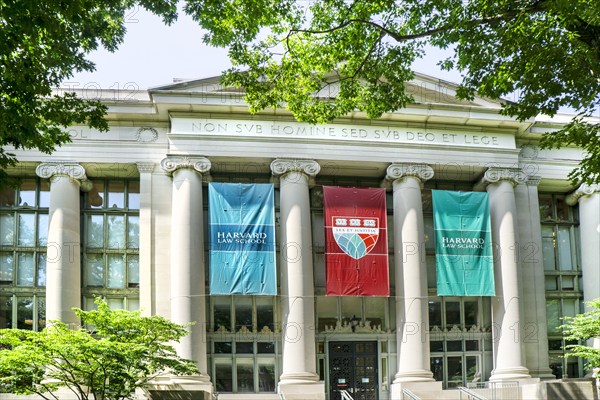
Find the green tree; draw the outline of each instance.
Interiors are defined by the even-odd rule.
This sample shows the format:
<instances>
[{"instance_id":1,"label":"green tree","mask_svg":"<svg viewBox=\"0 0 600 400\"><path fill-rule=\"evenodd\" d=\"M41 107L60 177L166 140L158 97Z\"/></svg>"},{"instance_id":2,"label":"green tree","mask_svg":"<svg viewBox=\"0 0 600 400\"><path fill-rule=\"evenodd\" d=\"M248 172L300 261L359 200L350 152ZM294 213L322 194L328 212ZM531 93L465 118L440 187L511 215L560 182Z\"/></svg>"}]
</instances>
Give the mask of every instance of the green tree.
<instances>
[{"instance_id":1,"label":"green tree","mask_svg":"<svg viewBox=\"0 0 600 400\"><path fill-rule=\"evenodd\" d=\"M189 334L186 327L171 322L159 316L143 317L139 313L121 310L111 310L104 300L96 299L98 310L92 311L74 310L85 325L93 329L92 333L84 328L74 330L61 322L54 322L42 332L12 329L0 329L0 391L18 394L36 394L47 400L58 400L54 391L64 385L73 392L79 400L121 400L133 398L135 389L141 388L158 375L165 373L180 375L188 375L198 373L194 362L180 358L170 344Z\"/></svg>"},{"instance_id":2,"label":"green tree","mask_svg":"<svg viewBox=\"0 0 600 400\"><path fill-rule=\"evenodd\" d=\"M6 179L5 168L16 163L15 155L3 147L8 145L18 148L29 149L34 148L49 154L58 146L70 141L66 128L74 124L84 124L105 132L109 128L104 118L106 106L93 99L82 99L69 92L60 92L53 90L77 71L94 71L94 64L86 58L87 54L101 46L111 51L115 51L124 38L126 13L134 6L140 6L162 17L165 23L171 24L177 17L176 0L79 0L67 1L1 0L0 5L0 81L0 183Z\"/></svg>"},{"instance_id":3,"label":"green tree","mask_svg":"<svg viewBox=\"0 0 600 400\"><path fill-rule=\"evenodd\" d=\"M600 181L600 147L599 126L586 123L586 118L598 112L600 100L600 2L585 0L409 0L401 1L315 0L187 0L185 11L209 31L204 40L212 45L228 47L233 67L225 74L224 83L245 88L247 101L253 112L269 107L286 106L298 120L314 123L323 123L358 109L373 118L405 106L413 100L405 91L405 83L413 77L413 60L426 56L425 46L454 49L453 55L441 62L442 68L460 70L463 78L458 89L458 98L471 99L476 94L495 99L511 94L517 101L504 103L503 113L524 120L542 113L553 116L562 106L577 110L578 117L559 132L546 134L541 143L545 148L575 144L587 150L587 156L571 176L573 180Z\"/></svg>"},{"instance_id":4,"label":"green tree","mask_svg":"<svg viewBox=\"0 0 600 400\"><path fill-rule=\"evenodd\" d=\"M590 339L595 339L600 338L600 298L585 303L590 309L584 313L576 315L575 317L564 317L565 324L560 327L564 334L566 340L578 341L584 343ZM600 348L595 347L582 344L572 344L565 347L570 350L569 355L580 357L586 359L586 369L593 371L595 376L598 376L600 372Z\"/></svg>"}]
</instances>

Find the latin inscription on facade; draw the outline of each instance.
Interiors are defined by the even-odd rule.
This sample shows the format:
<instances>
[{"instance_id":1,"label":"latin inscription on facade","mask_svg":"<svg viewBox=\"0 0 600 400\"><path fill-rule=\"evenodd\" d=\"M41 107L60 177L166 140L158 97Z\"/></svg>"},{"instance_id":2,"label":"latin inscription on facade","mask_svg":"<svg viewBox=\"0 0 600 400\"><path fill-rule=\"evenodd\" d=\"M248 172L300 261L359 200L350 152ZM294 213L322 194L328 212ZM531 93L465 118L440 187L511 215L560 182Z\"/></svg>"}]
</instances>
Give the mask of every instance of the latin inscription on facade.
<instances>
[{"instance_id":1,"label":"latin inscription on facade","mask_svg":"<svg viewBox=\"0 0 600 400\"><path fill-rule=\"evenodd\" d=\"M187 117L172 117L171 134L180 134L218 136L249 137L266 137L311 140L350 141L425 144L433 145L438 144L459 146L503 148L515 148L514 136L509 134L473 132L448 131L440 129L424 129L375 125L367 126L339 124L313 125L295 122L239 120L202 119Z\"/></svg>"}]
</instances>

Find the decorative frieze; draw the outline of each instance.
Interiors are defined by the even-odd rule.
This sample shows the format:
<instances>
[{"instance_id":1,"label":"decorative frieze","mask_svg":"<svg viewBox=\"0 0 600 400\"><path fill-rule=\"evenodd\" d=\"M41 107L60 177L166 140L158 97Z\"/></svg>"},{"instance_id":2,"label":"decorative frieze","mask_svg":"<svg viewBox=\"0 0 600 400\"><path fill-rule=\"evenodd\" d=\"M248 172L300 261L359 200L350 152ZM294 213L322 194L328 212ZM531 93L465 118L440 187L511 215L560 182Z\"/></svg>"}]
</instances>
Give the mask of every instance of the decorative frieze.
<instances>
[{"instance_id":1,"label":"decorative frieze","mask_svg":"<svg viewBox=\"0 0 600 400\"><path fill-rule=\"evenodd\" d=\"M161 161L161 166L168 174L172 174L174 172L179 169L186 168L193 169L202 174L207 173L211 167L211 163L209 159L205 157L197 156L188 156L186 155L182 156L172 155L168 156Z\"/></svg>"},{"instance_id":2,"label":"decorative frieze","mask_svg":"<svg viewBox=\"0 0 600 400\"><path fill-rule=\"evenodd\" d=\"M595 193L600 192L600 185L596 184L590 185L583 182L574 192L567 196L566 201L568 205L573 206L577 204L582 197L591 195Z\"/></svg>"},{"instance_id":3,"label":"decorative frieze","mask_svg":"<svg viewBox=\"0 0 600 400\"><path fill-rule=\"evenodd\" d=\"M151 127L141 127L136 131L136 135L135 136L137 141L141 143L150 143L155 142L158 138L158 132L155 128Z\"/></svg>"},{"instance_id":4,"label":"decorative frieze","mask_svg":"<svg viewBox=\"0 0 600 400\"><path fill-rule=\"evenodd\" d=\"M337 320L336 325L325 325L325 333L363 333L372 334L387 333L391 333L390 329L386 330L383 330L380 324L374 325L371 324L371 321L367 320L363 322L357 321L343 321Z\"/></svg>"}]
</instances>

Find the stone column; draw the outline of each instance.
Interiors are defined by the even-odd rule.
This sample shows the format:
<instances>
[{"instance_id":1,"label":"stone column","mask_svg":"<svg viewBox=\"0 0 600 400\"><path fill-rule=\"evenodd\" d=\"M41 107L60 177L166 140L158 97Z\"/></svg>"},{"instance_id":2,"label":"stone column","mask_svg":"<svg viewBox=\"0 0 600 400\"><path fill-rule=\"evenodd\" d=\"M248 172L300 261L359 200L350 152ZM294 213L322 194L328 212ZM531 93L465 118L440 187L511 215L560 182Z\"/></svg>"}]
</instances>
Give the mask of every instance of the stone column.
<instances>
[{"instance_id":1,"label":"stone column","mask_svg":"<svg viewBox=\"0 0 600 400\"><path fill-rule=\"evenodd\" d=\"M525 183L525 175L518 170L489 168L485 174L481 183L485 185L490 198L490 209L492 233L492 239L494 247L494 263L496 295L492 300L493 344L494 367L490 380L497 381L529 379L530 375L525 365L521 344L521 325L519 289L519 275L517 253L518 240L517 225L517 213L514 186L518 183Z\"/></svg>"},{"instance_id":2,"label":"stone column","mask_svg":"<svg viewBox=\"0 0 600 400\"><path fill-rule=\"evenodd\" d=\"M545 279L542 252L541 229L539 209L538 186L541 178L537 176L528 176L525 184L518 184L515 189L515 194L519 232L519 281L527 283L527 290L522 290L523 307L520 308L523 315L521 331L525 352L526 366L531 376L542 379L555 379L549 366L546 309L545 290Z\"/></svg>"},{"instance_id":3,"label":"stone column","mask_svg":"<svg viewBox=\"0 0 600 400\"><path fill-rule=\"evenodd\" d=\"M600 185L594 185L582 184L577 190L567 197L567 204L572 206L579 203L579 221L581 260L584 302L596 299L600 297L600 190ZM592 346L596 348L600 348L600 337L590 340ZM586 306L586 311L590 309Z\"/></svg>"},{"instance_id":4,"label":"stone column","mask_svg":"<svg viewBox=\"0 0 600 400\"><path fill-rule=\"evenodd\" d=\"M393 189L394 251L395 279L398 368L391 388L394 393L398 392L394 387L409 382L429 382L434 381L430 367L428 316L427 268L425 254L424 227L421 192L424 182L433 177L433 170L430 166L393 163L388 167L386 180L392 182Z\"/></svg>"},{"instance_id":5,"label":"stone column","mask_svg":"<svg viewBox=\"0 0 600 400\"><path fill-rule=\"evenodd\" d=\"M161 161L161 166L166 172L171 174L173 179L171 229L171 321L181 324L196 322L190 329L191 333L175 345L178 355L184 358L194 360L197 364L200 375L193 377L171 377L173 381L182 386L212 391L207 368L205 293L204 233L202 191L202 175L210 170L211 164L207 158L188 156L169 156Z\"/></svg>"},{"instance_id":6,"label":"stone column","mask_svg":"<svg viewBox=\"0 0 600 400\"><path fill-rule=\"evenodd\" d=\"M314 310L315 306L312 253L312 234L309 195L309 181L320 172L320 165L312 160L300 160L276 159L270 164L273 175L280 177L280 212L281 293L283 312L282 340L283 348L282 373L279 384L279 391L285 395L286 400L301 399L325 399L324 385L319 383L319 378L316 371L315 326Z\"/></svg>"},{"instance_id":7,"label":"stone column","mask_svg":"<svg viewBox=\"0 0 600 400\"><path fill-rule=\"evenodd\" d=\"M152 198L152 173L155 167L155 162L136 162L137 167L140 174L140 204L139 215L140 219L139 228L139 267L140 289L140 308L146 316L154 315L156 311L154 306L153 297L154 286L152 268L152 206L151 202Z\"/></svg>"},{"instance_id":8,"label":"stone column","mask_svg":"<svg viewBox=\"0 0 600 400\"><path fill-rule=\"evenodd\" d=\"M84 168L77 163L68 161L46 162L37 166L36 173L39 177L50 180L49 228L48 233L46 276L46 321L59 320L68 324L79 324L80 322L72 310L73 307L81 308L80 218L80 189L88 190L92 187L86 177Z\"/></svg>"}]
</instances>

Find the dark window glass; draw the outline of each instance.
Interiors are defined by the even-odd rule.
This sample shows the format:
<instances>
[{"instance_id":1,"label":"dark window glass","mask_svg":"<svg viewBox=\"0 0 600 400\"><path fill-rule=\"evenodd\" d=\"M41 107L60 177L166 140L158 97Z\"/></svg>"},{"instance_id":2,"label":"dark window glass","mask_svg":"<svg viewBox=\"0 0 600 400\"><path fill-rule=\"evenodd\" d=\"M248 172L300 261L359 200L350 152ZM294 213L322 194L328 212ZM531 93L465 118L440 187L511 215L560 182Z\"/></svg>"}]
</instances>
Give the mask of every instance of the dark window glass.
<instances>
[{"instance_id":1,"label":"dark window glass","mask_svg":"<svg viewBox=\"0 0 600 400\"><path fill-rule=\"evenodd\" d=\"M231 360L217 360L215 367L215 382L216 388L218 392L232 392L233 388L232 387L232 370Z\"/></svg>"},{"instance_id":2,"label":"dark window glass","mask_svg":"<svg viewBox=\"0 0 600 400\"><path fill-rule=\"evenodd\" d=\"M12 297L0 297L0 329L8 328L12 328Z\"/></svg>"},{"instance_id":3,"label":"dark window glass","mask_svg":"<svg viewBox=\"0 0 600 400\"><path fill-rule=\"evenodd\" d=\"M253 342L236 342L236 353L241 354L253 354Z\"/></svg>"},{"instance_id":4,"label":"dark window glass","mask_svg":"<svg viewBox=\"0 0 600 400\"><path fill-rule=\"evenodd\" d=\"M460 302L448 301L445 303L446 311L446 325L449 330L455 325L460 326L461 322L460 321Z\"/></svg>"},{"instance_id":5,"label":"dark window glass","mask_svg":"<svg viewBox=\"0 0 600 400\"><path fill-rule=\"evenodd\" d=\"M447 341L446 343L448 352L455 351L462 351L463 349L462 341L460 340L456 341Z\"/></svg>"},{"instance_id":6,"label":"dark window glass","mask_svg":"<svg viewBox=\"0 0 600 400\"><path fill-rule=\"evenodd\" d=\"M441 327L442 323L442 319L441 302L435 301L429 301L429 323L430 327L432 327L436 326Z\"/></svg>"},{"instance_id":7,"label":"dark window glass","mask_svg":"<svg viewBox=\"0 0 600 400\"><path fill-rule=\"evenodd\" d=\"M272 332L274 332L274 321L273 302L271 298L256 298L257 326L257 330L260 331L266 327Z\"/></svg>"},{"instance_id":8,"label":"dark window glass","mask_svg":"<svg viewBox=\"0 0 600 400\"><path fill-rule=\"evenodd\" d=\"M467 382L471 382L477 380L477 376L480 375L479 369L477 361L477 357L473 356L467 356L466 359L466 380Z\"/></svg>"},{"instance_id":9,"label":"dark window glass","mask_svg":"<svg viewBox=\"0 0 600 400\"><path fill-rule=\"evenodd\" d=\"M549 350L562 350L562 340L560 339L554 340L552 339L548 341L548 346Z\"/></svg>"},{"instance_id":10,"label":"dark window glass","mask_svg":"<svg viewBox=\"0 0 600 400\"><path fill-rule=\"evenodd\" d=\"M463 385L463 356L457 357L447 357L447 361L448 387L451 388Z\"/></svg>"},{"instance_id":11,"label":"dark window glass","mask_svg":"<svg viewBox=\"0 0 600 400\"><path fill-rule=\"evenodd\" d=\"M464 301L464 308L465 316L464 314L465 324L465 328L469 328L475 325L478 325L478 303L475 301Z\"/></svg>"},{"instance_id":12,"label":"dark window glass","mask_svg":"<svg viewBox=\"0 0 600 400\"><path fill-rule=\"evenodd\" d=\"M235 297L235 323L236 331L239 331L244 325L248 330L252 330L252 299L249 297Z\"/></svg>"},{"instance_id":13,"label":"dark window glass","mask_svg":"<svg viewBox=\"0 0 600 400\"><path fill-rule=\"evenodd\" d=\"M231 307L229 298L213 298L214 304L214 311L213 315L214 321L214 331L224 330L231 331Z\"/></svg>"},{"instance_id":14,"label":"dark window glass","mask_svg":"<svg viewBox=\"0 0 600 400\"><path fill-rule=\"evenodd\" d=\"M238 392L254 392L254 359L239 359L239 357L236 361L237 373L237 386Z\"/></svg>"},{"instance_id":15,"label":"dark window glass","mask_svg":"<svg viewBox=\"0 0 600 400\"><path fill-rule=\"evenodd\" d=\"M232 352L232 343L230 342L215 342L214 345L214 353L217 354L231 354Z\"/></svg>"},{"instance_id":16,"label":"dark window glass","mask_svg":"<svg viewBox=\"0 0 600 400\"><path fill-rule=\"evenodd\" d=\"M443 352L444 350L443 345L443 341L439 341L435 340L437 341L430 341L430 351L433 352Z\"/></svg>"},{"instance_id":17,"label":"dark window glass","mask_svg":"<svg viewBox=\"0 0 600 400\"><path fill-rule=\"evenodd\" d=\"M46 320L46 303L45 298L41 298L39 297L37 298L38 306L38 311L37 309L38 317L38 330L45 328Z\"/></svg>"},{"instance_id":18,"label":"dark window glass","mask_svg":"<svg viewBox=\"0 0 600 400\"><path fill-rule=\"evenodd\" d=\"M479 341L477 340L466 340L465 342L465 346L467 351L478 351L479 349Z\"/></svg>"},{"instance_id":19,"label":"dark window glass","mask_svg":"<svg viewBox=\"0 0 600 400\"><path fill-rule=\"evenodd\" d=\"M275 368L273 360L260 360L258 364L258 368L259 392L275 392Z\"/></svg>"},{"instance_id":20,"label":"dark window glass","mask_svg":"<svg viewBox=\"0 0 600 400\"><path fill-rule=\"evenodd\" d=\"M33 330L33 302L32 298L17 298L17 328L22 329Z\"/></svg>"},{"instance_id":21,"label":"dark window glass","mask_svg":"<svg viewBox=\"0 0 600 400\"><path fill-rule=\"evenodd\" d=\"M258 342L257 345L257 353L262 354L275 353L275 343L273 342Z\"/></svg>"}]
</instances>

